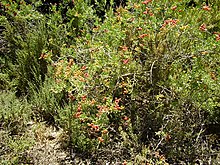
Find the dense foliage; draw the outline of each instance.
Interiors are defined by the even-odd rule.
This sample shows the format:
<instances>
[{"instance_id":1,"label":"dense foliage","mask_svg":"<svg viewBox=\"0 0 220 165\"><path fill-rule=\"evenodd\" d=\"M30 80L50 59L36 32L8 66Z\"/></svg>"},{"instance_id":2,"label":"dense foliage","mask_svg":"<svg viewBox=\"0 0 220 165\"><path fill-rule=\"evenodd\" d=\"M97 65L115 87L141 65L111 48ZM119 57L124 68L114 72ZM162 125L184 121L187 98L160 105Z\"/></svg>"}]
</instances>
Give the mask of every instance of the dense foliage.
<instances>
[{"instance_id":1,"label":"dense foliage","mask_svg":"<svg viewBox=\"0 0 220 165\"><path fill-rule=\"evenodd\" d=\"M113 164L117 162L124 164L215 164L220 160L217 152L219 148L220 116L220 71L219 67L220 55L220 4L219 0L201 1L175 0L171 1L163 0L130 0L125 2L98 0L100 1L80 0L71 1L9 0L1 0L0 5L0 42L1 66L0 81L1 97L0 126L13 134L17 134L30 120L43 121L65 130L68 137L67 147L73 152L86 158L95 164L111 162ZM16 157L16 162L20 161L21 157Z\"/></svg>"}]
</instances>

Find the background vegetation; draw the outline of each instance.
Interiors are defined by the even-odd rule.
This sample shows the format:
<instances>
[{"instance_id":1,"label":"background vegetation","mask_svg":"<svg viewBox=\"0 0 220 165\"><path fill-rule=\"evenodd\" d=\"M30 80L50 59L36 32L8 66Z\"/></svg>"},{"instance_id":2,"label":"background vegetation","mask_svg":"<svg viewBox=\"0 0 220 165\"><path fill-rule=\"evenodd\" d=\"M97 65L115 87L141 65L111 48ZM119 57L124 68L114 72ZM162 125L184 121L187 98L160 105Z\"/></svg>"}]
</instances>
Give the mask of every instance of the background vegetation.
<instances>
[{"instance_id":1,"label":"background vegetation","mask_svg":"<svg viewBox=\"0 0 220 165\"><path fill-rule=\"evenodd\" d=\"M2 0L0 4L0 54L1 68L0 79L0 107L0 136L1 140L0 155L0 163L5 164L26 164L35 162L33 157L27 154L37 143L41 131L45 130L40 123L45 123L47 128L52 127L57 130L62 130L59 141L64 151L68 151L69 162L78 160L78 163L101 164L217 164L220 160L219 150L220 116L220 71L219 67L220 55L220 12L219 0L200 1L176 0L144 0L112 1L99 0L51 1L29 0ZM37 127L29 126L36 122Z\"/></svg>"}]
</instances>

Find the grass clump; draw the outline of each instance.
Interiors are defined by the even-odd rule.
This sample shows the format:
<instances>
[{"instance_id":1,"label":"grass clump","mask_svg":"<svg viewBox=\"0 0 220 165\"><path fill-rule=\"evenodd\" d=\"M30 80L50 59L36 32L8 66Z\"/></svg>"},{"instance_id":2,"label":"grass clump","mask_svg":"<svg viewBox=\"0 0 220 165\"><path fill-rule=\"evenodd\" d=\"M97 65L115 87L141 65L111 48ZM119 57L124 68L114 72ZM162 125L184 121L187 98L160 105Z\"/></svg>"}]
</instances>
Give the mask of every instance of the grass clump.
<instances>
[{"instance_id":1,"label":"grass clump","mask_svg":"<svg viewBox=\"0 0 220 165\"><path fill-rule=\"evenodd\" d=\"M28 131L27 126L31 119L32 114L31 110L31 106L27 102L25 99L17 99L14 92L9 92L1 91L0 98L0 135L1 143L0 154L1 152L0 160L1 164L18 164L28 162L26 159L25 153L30 147L34 145L34 139L28 135Z\"/></svg>"}]
</instances>

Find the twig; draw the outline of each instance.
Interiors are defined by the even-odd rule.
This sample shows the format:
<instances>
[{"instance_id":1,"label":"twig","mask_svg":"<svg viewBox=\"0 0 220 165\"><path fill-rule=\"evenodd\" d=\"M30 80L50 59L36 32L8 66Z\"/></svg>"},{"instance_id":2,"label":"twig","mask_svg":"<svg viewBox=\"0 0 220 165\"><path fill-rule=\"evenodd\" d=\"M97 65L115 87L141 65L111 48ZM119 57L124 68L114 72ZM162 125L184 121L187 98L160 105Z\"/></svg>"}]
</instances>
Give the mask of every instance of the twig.
<instances>
[{"instance_id":1,"label":"twig","mask_svg":"<svg viewBox=\"0 0 220 165\"><path fill-rule=\"evenodd\" d=\"M151 85L153 83L152 80L153 82L152 77L153 67L156 61L156 60L152 63L150 71L150 79Z\"/></svg>"}]
</instances>

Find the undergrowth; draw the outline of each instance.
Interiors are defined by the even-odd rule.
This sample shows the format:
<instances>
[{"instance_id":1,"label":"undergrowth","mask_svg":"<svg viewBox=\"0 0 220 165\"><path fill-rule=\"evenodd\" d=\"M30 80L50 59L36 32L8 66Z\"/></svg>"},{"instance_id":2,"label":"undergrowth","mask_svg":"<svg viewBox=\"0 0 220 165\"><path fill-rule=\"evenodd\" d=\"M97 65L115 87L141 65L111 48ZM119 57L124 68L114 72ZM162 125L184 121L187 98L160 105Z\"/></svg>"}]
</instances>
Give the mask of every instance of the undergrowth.
<instances>
[{"instance_id":1,"label":"undergrowth","mask_svg":"<svg viewBox=\"0 0 220 165\"><path fill-rule=\"evenodd\" d=\"M65 131L66 135L64 146L70 151L70 157L76 155L95 164L103 163L142 164L214 164L219 161L219 117L220 96L219 85L220 20L218 0L211 0L207 2L197 1L191 4L186 0L180 1L153 0L137 1L130 0L119 4L115 1L67 1L46 3L45 1L11 1L3 0L0 7L1 11L0 21L1 25L1 60L0 89L4 90L1 94L1 127L9 133L4 135L19 134L28 120L43 121ZM4 144L12 144L5 141Z\"/></svg>"}]
</instances>

